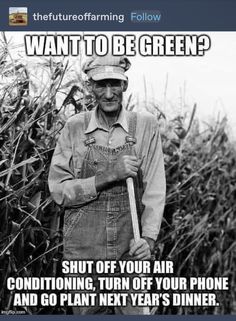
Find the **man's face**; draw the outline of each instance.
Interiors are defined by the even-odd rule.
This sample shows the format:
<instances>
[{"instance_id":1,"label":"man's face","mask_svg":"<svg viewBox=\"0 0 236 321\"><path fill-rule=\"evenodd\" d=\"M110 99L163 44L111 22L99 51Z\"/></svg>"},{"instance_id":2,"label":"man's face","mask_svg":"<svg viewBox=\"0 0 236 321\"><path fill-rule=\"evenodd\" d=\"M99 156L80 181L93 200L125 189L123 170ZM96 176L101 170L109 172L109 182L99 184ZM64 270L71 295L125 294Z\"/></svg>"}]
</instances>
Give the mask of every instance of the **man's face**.
<instances>
[{"instance_id":1,"label":"man's face","mask_svg":"<svg viewBox=\"0 0 236 321\"><path fill-rule=\"evenodd\" d=\"M118 111L121 105L123 96L124 87L124 83L122 80L116 79L105 79L103 80L97 81L93 81L92 85L92 89L95 95L95 97L100 109L104 112L110 114L108 113L113 113Z\"/></svg>"}]
</instances>

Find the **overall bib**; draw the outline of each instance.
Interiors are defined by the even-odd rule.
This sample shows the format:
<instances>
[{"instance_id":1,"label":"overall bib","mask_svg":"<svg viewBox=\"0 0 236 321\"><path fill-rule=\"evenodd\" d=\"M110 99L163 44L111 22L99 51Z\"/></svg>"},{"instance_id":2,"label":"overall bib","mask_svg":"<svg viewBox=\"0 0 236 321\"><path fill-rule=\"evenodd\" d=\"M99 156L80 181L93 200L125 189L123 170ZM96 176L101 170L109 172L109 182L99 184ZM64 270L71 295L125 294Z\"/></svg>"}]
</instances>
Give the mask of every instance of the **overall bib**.
<instances>
[{"instance_id":1,"label":"overall bib","mask_svg":"<svg viewBox=\"0 0 236 321\"><path fill-rule=\"evenodd\" d=\"M71 209L66 211L64 219L64 258L68 260L132 260L128 253L130 240L133 238L133 234L128 193L125 179L111 184L108 188L100 192L97 198L79 208ZM136 155L134 147L136 140L135 135L137 118L135 113L131 113L129 121L129 134L126 138L125 144L116 148L111 148L104 146L97 145L94 137L90 134L86 134L85 145L87 148L82 164L80 178L87 178L95 175L97 171L103 171L106 167L107 162L114 163L123 155ZM134 182L137 204L140 219L142 209L141 207L142 187L141 172L140 170L137 177ZM85 314L100 313L104 312L98 307L79 307L73 309L75 313ZM124 314L143 314L140 308L130 306L130 311ZM85 113L85 131L89 123L90 117L90 113ZM125 308L119 307L119 313L123 313L121 310Z\"/></svg>"},{"instance_id":2,"label":"overall bib","mask_svg":"<svg viewBox=\"0 0 236 321\"><path fill-rule=\"evenodd\" d=\"M79 208L74 208L66 211L64 221L64 245L65 259L72 260L81 259L106 260L118 260L129 252L129 242L133 237L132 224L130 210L128 193L125 180L121 181L115 182L107 189L100 192L96 200L91 201ZM105 168L107 162L116 162L118 158L124 155L136 155L134 147L136 141L135 137L136 125L136 114L132 112L129 121L129 134L126 138L126 143L116 148L112 148L97 145L94 137L90 134L86 135L85 145L87 146L81 169L80 178L87 178L95 175L97 171L101 171ZM142 187L141 172L139 171L137 178L134 182L137 204L137 208L140 218L142 209L141 201ZM87 128L90 117L89 113L85 113L85 129Z\"/></svg>"}]
</instances>

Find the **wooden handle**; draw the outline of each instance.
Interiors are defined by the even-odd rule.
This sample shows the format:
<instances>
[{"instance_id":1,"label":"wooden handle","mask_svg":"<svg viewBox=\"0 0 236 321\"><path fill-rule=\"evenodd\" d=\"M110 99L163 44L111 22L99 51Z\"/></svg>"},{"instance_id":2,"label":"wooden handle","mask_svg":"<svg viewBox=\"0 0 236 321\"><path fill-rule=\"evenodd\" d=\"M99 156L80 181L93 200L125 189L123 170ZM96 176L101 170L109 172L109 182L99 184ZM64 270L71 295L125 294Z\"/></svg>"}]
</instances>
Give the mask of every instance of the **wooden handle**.
<instances>
[{"instance_id":1,"label":"wooden handle","mask_svg":"<svg viewBox=\"0 0 236 321\"><path fill-rule=\"evenodd\" d=\"M134 187L133 178L130 177L126 179L127 187L128 191L129 199L131 214L132 223L133 229L134 238L135 242L138 242L140 239L140 235L138 219L136 204L135 198ZM150 315L150 311L149 307L143 307L143 312L142 314L146 315Z\"/></svg>"},{"instance_id":2,"label":"wooden handle","mask_svg":"<svg viewBox=\"0 0 236 321\"><path fill-rule=\"evenodd\" d=\"M127 187L128 191L129 199L131 214L132 223L133 229L134 238L135 242L139 241L140 237L140 235L138 219L136 205L134 189L133 178L130 177L126 179Z\"/></svg>"}]
</instances>

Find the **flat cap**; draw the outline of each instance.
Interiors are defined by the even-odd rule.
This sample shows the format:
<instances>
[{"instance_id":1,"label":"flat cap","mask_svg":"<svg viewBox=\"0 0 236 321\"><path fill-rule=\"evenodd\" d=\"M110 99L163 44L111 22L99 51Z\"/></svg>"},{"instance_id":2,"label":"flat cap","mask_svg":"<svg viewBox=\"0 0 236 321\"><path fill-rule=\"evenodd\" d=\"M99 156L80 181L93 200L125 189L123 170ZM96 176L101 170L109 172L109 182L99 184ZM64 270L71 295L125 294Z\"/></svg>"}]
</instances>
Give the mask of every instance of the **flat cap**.
<instances>
[{"instance_id":1,"label":"flat cap","mask_svg":"<svg viewBox=\"0 0 236 321\"><path fill-rule=\"evenodd\" d=\"M113 56L109 54L110 55L102 56L95 56L91 57L87 60L83 66L83 71L87 74L88 78L92 78L95 82L96 81L104 79L114 79L127 80L127 75L126 77L125 72L129 69L131 64L127 57L123 56Z\"/></svg>"}]
</instances>

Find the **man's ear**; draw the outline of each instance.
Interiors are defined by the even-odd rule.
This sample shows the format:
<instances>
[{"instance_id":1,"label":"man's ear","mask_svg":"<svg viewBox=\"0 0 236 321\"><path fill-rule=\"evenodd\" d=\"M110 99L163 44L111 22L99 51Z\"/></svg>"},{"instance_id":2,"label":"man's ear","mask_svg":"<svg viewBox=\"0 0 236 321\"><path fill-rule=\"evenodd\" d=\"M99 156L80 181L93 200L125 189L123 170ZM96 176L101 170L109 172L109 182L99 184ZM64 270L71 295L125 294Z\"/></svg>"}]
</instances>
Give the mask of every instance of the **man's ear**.
<instances>
[{"instance_id":1,"label":"man's ear","mask_svg":"<svg viewBox=\"0 0 236 321\"><path fill-rule=\"evenodd\" d=\"M123 91L124 93L127 89L128 85L128 79L125 81L123 81Z\"/></svg>"},{"instance_id":2,"label":"man's ear","mask_svg":"<svg viewBox=\"0 0 236 321\"><path fill-rule=\"evenodd\" d=\"M92 79L88 79L87 81L86 79L85 85L87 89L91 94L93 87L94 84Z\"/></svg>"}]
</instances>

